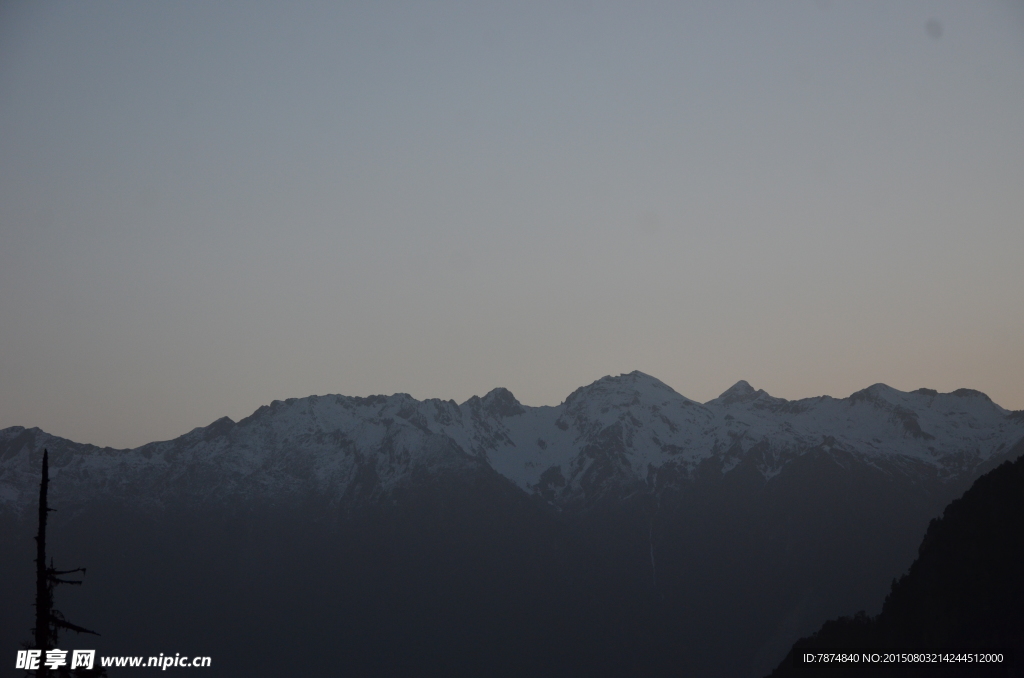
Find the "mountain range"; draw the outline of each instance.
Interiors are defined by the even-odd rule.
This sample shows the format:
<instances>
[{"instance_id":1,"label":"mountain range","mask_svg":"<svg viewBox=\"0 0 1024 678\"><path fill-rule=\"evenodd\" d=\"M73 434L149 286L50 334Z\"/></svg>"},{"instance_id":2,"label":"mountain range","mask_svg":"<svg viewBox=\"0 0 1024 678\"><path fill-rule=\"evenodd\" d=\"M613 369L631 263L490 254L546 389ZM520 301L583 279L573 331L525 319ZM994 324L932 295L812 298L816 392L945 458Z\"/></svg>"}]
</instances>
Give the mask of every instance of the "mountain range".
<instances>
[{"instance_id":1,"label":"mountain range","mask_svg":"<svg viewBox=\"0 0 1024 678\"><path fill-rule=\"evenodd\" d=\"M20 426L0 430L0 549L0 589L10 602L0 614L0 635L10 655L27 633L31 615L31 538L42 449L49 449L53 551L90 568L86 584L63 605L84 625L102 631L101 646L124 654L208 651L225 675L279 675L295 671L334 673L343 664L352 675L477 674L619 675L642 670L653 675L760 676L773 669L795 641L834 616L879 608L892 580L907 570L930 520L983 473L1022 454L1024 413L1005 410L975 390L902 392L879 383L845 398L778 399L741 381L709 403L691 401L649 375L633 372L580 387L557 407L527 407L503 388L463 402L415 399L405 394L362 398L333 395L275 401L237 423L225 417L175 439L123 450L83 445Z\"/></svg>"}]
</instances>

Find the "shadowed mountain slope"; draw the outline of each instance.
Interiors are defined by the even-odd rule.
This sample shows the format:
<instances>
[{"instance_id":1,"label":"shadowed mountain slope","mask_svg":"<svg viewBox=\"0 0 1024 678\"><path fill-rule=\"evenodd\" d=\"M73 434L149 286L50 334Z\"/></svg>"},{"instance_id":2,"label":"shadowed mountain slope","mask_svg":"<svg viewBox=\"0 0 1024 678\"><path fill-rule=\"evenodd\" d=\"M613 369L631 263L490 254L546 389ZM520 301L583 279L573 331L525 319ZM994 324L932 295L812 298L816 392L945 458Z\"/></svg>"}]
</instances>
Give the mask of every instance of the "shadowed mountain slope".
<instances>
[{"instance_id":1,"label":"shadowed mountain slope","mask_svg":"<svg viewBox=\"0 0 1024 678\"><path fill-rule=\"evenodd\" d=\"M963 496L950 504L939 518L932 521L920 546L918 557L905 575L894 582L880 614L872 618L863 613L828 622L812 636L799 640L785 661L771 675L775 677L805 674L809 669L794 666L792 654L821 648L842 649L896 648L936 651L1005 652L1008 665L987 667L976 665L931 666L915 671L903 668L892 675L1024 675L1024 510L1024 456L1013 462L1006 462L977 480ZM835 672L845 675L882 675L878 666L847 666ZM1024 452L1024 444L1018 444L1016 452Z\"/></svg>"}]
</instances>

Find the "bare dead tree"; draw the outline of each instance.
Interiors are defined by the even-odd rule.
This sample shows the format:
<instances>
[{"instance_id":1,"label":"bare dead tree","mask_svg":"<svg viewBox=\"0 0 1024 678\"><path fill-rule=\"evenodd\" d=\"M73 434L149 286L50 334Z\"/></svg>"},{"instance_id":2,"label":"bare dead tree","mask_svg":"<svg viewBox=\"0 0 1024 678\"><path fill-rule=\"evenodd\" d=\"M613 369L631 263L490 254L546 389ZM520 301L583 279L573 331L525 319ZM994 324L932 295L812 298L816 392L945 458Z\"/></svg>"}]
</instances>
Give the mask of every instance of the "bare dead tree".
<instances>
[{"instance_id":1,"label":"bare dead tree","mask_svg":"<svg viewBox=\"0 0 1024 678\"><path fill-rule=\"evenodd\" d=\"M58 570L54 568L52 557L47 565L46 546L46 533L48 514L54 511L48 507L48 451L44 449L40 487L38 520L36 570L36 611L34 633L35 647L42 651L44 661L47 651L57 647L59 631L63 629L87 634L100 635L95 632L69 622L60 612L53 607L53 593L55 587L62 584L81 585L82 580L64 579L64 576L79 573L85 574L87 569ZM45 678L52 675L50 670L42 660L36 674L37 678Z\"/></svg>"}]
</instances>

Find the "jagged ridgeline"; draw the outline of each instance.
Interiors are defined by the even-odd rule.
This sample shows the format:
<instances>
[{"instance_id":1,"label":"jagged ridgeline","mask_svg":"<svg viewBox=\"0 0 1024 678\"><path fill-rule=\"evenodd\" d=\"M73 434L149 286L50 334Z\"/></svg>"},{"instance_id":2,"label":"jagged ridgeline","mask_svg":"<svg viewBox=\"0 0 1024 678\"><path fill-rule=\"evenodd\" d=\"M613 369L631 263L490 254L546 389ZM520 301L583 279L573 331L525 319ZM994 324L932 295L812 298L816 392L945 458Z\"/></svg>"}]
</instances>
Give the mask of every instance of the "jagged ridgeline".
<instances>
[{"instance_id":1,"label":"jagged ridgeline","mask_svg":"<svg viewBox=\"0 0 1024 678\"><path fill-rule=\"evenodd\" d=\"M53 550L57 559L89 563L89 585L68 594L61 610L104 631L95 644L101 654L145 655L172 652L212 656L218 676L336 675L764 675L779 663L796 639L812 633L825 620L860 609L876 614L893 578L907 571L930 520L984 472L1021 454L1024 420L974 391L906 393L878 384L847 398L777 399L742 382L703 405L686 398L652 377L635 372L581 387L557 407L525 407L503 388L461 404L399 395L364 398L325 396L274 402L237 423L225 418L176 439L129 450L99 449L19 427L0 431L1 640L20 637L31 625L33 491L44 446L50 449Z\"/></svg>"},{"instance_id":2,"label":"jagged ridgeline","mask_svg":"<svg viewBox=\"0 0 1024 678\"><path fill-rule=\"evenodd\" d=\"M785 661L772 674L772 678L805 675L811 670L793 663L793 653L814 652L823 648L841 649L889 648L958 651L962 654L1003 653L1003 663L919 667L916 671L904 666L889 672L878 666L847 665L832 669L832 674L855 676L895 675L910 676L975 675L1024 676L1024 579L1021 575L1024 564L1024 456L1012 463L1008 461L977 480L963 496L950 504L939 519L932 520L920 546L918 556L907 574L894 582L880 614L872 618L863 612L827 622L814 635L799 640Z\"/></svg>"}]
</instances>

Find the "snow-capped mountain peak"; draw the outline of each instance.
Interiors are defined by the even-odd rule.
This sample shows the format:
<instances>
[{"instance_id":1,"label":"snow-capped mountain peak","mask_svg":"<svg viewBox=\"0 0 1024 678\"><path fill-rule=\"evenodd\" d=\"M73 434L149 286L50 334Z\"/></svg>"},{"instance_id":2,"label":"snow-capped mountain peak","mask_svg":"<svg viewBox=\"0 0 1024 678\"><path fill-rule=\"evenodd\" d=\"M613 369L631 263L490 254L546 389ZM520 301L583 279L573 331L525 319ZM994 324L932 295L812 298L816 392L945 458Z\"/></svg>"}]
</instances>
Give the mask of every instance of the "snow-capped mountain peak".
<instances>
[{"instance_id":1,"label":"snow-capped mountain peak","mask_svg":"<svg viewBox=\"0 0 1024 678\"><path fill-rule=\"evenodd\" d=\"M768 395L762 390L755 390L746 380L740 380L716 398L706 404L711 405L728 405L739 402L748 402L757 398L761 395Z\"/></svg>"},{"instance_id":2,"label":"snow-capped mountain peak","mask_svg":"<svg viewBox=\"0 0 1024 678\"><path fill-rule=\"evenodd\" d=\"M556 407L527 407L502 387L460 404L434 399L419 401L406 394L362 398L330 395L275 401L236 423L226 416L171 441L151 443L133 450L102 449L55 438L40 431L15 427L0 431L0 504L21 509L29 504L41 448L50 448L53 472L65 474L55 499L108 495L159 503L172 495L198 502L233 494L253 496L306 492L342 497L386 495L395 486L436 471L490 467L526 491L558 504L591 501L601 494L639 491L659 469L671 469L673 477L688 478L708 459L726 474L746 457L769 480L791 461L812 450L842 450L872 463L930 470L941 477L958 477L1013 446L1024 434L1024 418L1006 411L979 392L964 389L944 394L924 389L906 393L879 383L841 400L825 396L794 401L775 398L741 380L705 405L688 399L650 375L636 372L601 379L576 390Z\"/></svg>"},{"instance_id":3,"label":"snow-capped mountain peak","mask_svg":"<svg viewBox=\"0 0 1024 678\"><path fill-rule=\"evenodd\" d=\"M515 416L524 412L523 407L510 391L500 386L492 390L482 398L474 396L462 405L471 409L480 409L495 417L502 417Z\"/></svg>"}]
</instances>

